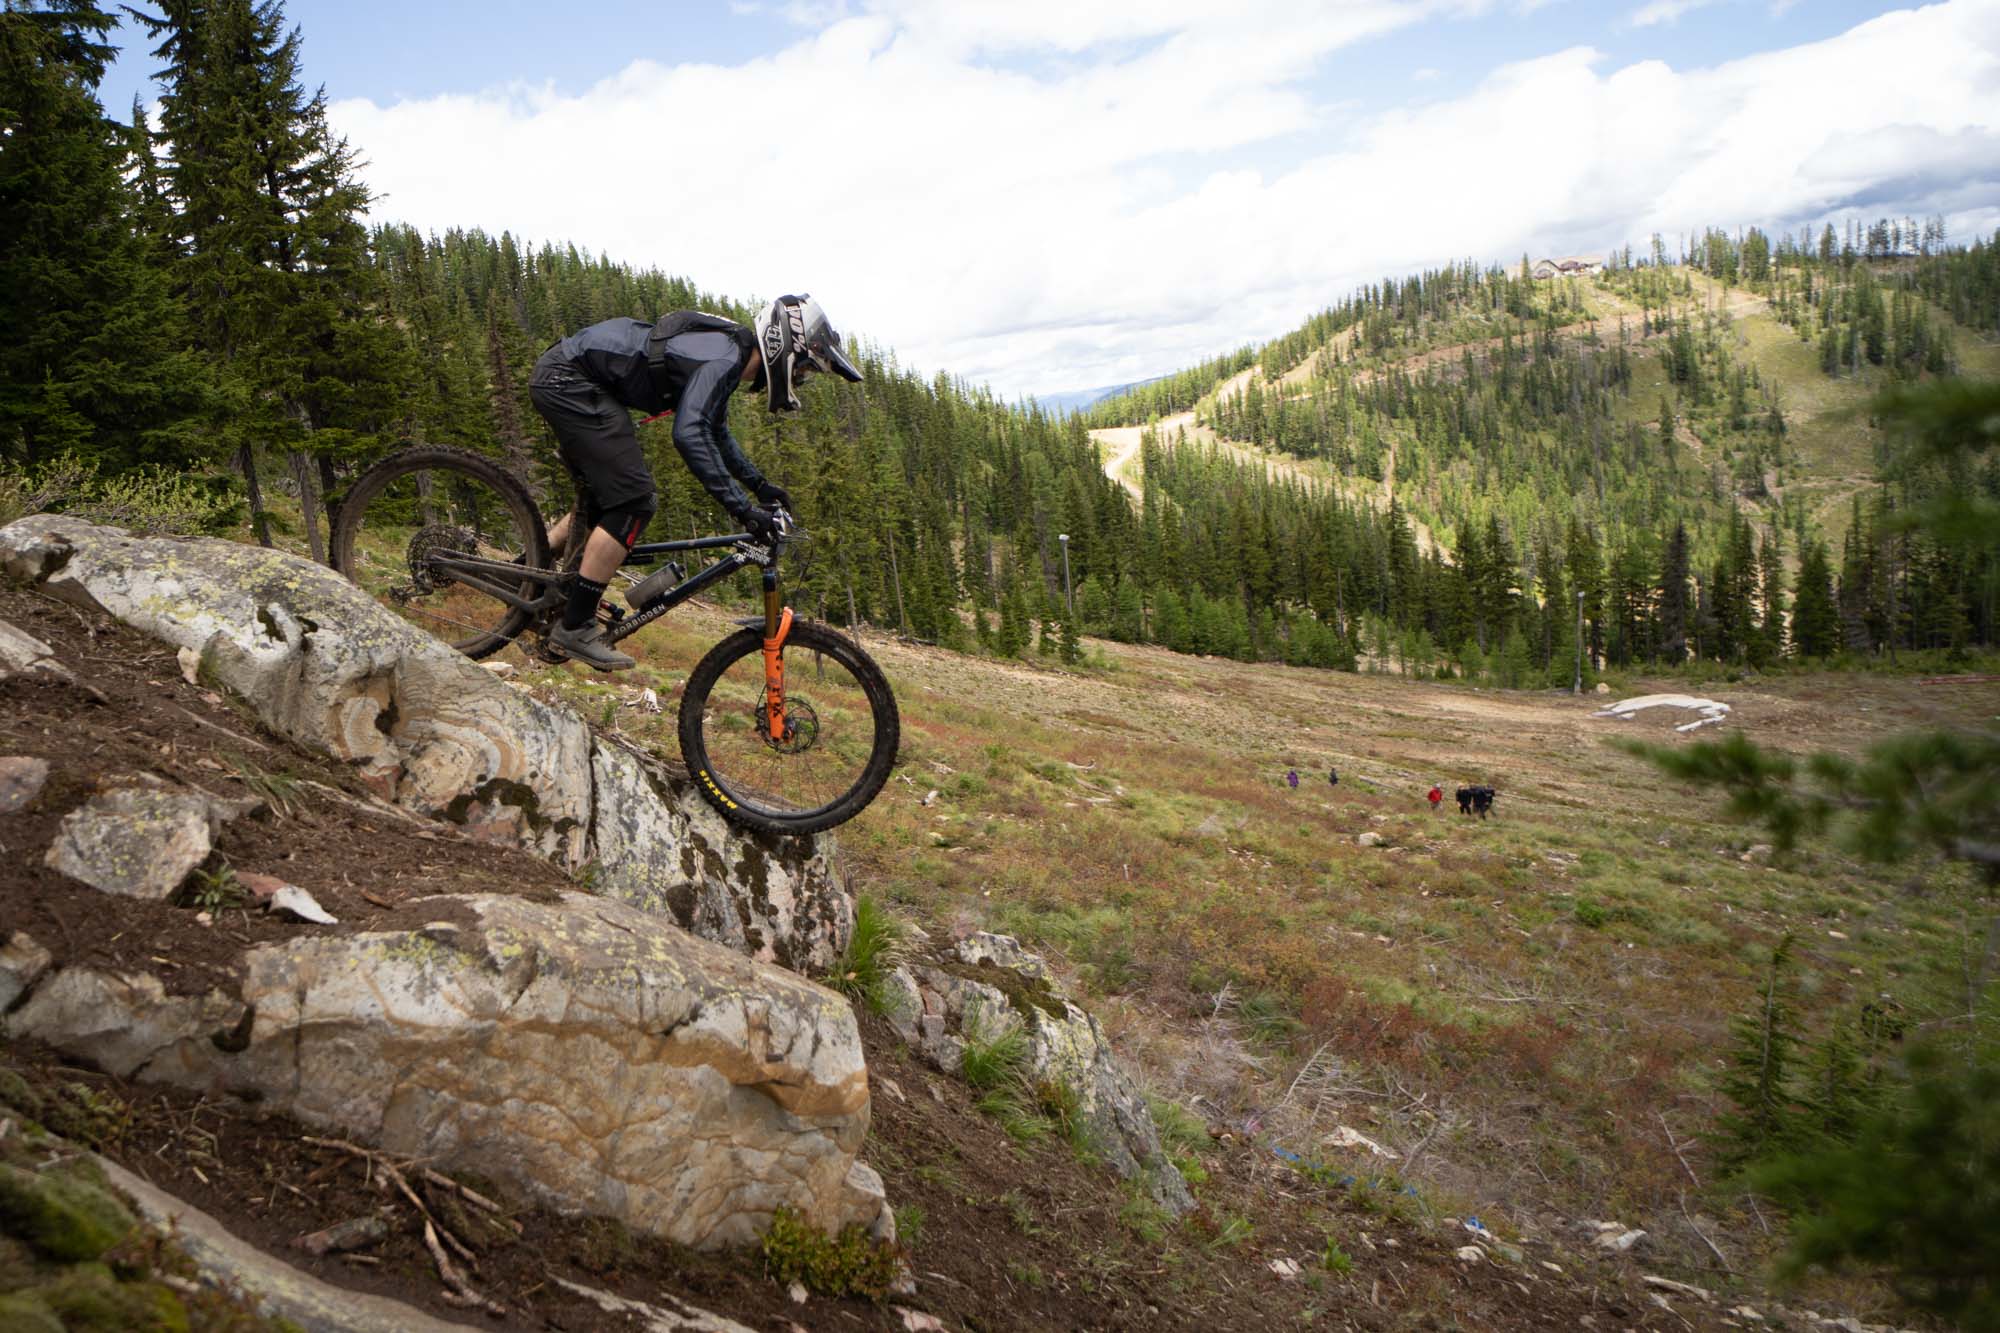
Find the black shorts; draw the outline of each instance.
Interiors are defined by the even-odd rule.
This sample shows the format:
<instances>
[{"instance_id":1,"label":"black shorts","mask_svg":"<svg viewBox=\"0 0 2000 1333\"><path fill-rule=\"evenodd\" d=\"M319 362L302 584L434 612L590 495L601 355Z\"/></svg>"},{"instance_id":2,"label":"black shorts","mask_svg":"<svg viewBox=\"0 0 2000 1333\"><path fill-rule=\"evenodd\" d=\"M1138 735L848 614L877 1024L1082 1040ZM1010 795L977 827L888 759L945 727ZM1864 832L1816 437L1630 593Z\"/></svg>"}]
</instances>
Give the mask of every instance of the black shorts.
<instances>
[{"instance_id":1,"label":"black shorts","mask_svg":"<svg viewBox=\"0 0 2000 1333\"><path fill-rule=\"evenodd\" d=\"M601 386L587 378L553 347L537 361L529 385L531 401L556 434L560 458L576 480L586 519L593 525L605 511L644 500L648 509L655 495L655 481L648 467L629 411Z\"/></svg>"}]
</instances>

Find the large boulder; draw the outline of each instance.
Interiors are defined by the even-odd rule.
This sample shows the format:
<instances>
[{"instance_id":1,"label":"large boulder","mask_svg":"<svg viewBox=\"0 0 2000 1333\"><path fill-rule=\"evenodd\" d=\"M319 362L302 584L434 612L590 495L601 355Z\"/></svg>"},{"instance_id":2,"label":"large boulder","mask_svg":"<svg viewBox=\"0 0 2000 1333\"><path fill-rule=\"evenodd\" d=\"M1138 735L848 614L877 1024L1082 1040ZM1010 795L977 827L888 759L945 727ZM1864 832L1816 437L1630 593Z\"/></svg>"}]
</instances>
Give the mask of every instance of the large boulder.
<instances>
[{"instance_id":1,"label":"large boulder","mask_svg":"<svg viewBox=\"0 0 2000 1333\"><path fill-rule=\"evenodd\" d=\"M288 553L217 539L144 538L68 517L40 515L0 528L0 569L55 596L96 608L195 656L204 676L242 696L274 732L354 766L374 790L408 809L461 823L477 837L523 846L574 870L591 861L596 891L670 916L685 928L796 970L823 971L840 955L852 926L852 902L833 874L823 840L768 838L737 831L708 809L690 780L660 762L594 735L581 717L516 690L380 605L337 573ZM7 640L0 649L7 670L55 669L43 644Z\"/></svg>"},{"instance_id":2,"label":"large boulder","mask_svg":"<svg viewBox=\"0 0 2000 1333\"><path fill-rule=\"evenodd\" d=\"M600 1214L693 1247L747 1244L782 1206L831 1231L854 1222L894 1235L879 1176L857 1160L870 1119L866 1069L852 1008L840 996L783 969L756 962L624 904L574 893L551 905L501 895L420 900L440 918L419 930L302 938L247 950L235 989L171 996L152 975L73 966L42 977L0 1030L88 1059L116 1075L253 1098L306 1123L408 1156L508 1181L560 1209Z\"/></svg>"},{"instance_id":3,"label":"large boulder","mask_svg":"<svg viewBox=\"0 0 2000 1333\"><path fill-rule=\"evenodd\" d=\"M1009 1027L1022 1031L1027 1046L1023 1072L1032 1083L1059 1083L1074 1095L1088 1140L1121 1178L1138 1180L1159 1205L1177 1216L1193 1208L1193 1197L1166 1152L1145 1097L1118 1059L1100 1025L1056 984L1044 959L1022 948L1012 936L975 933L928 958L898 966L891 975L890 1022L913 1050L944 1073L959 1074L968 1041L989 1041Z\"/></svg>"}]
</instances>

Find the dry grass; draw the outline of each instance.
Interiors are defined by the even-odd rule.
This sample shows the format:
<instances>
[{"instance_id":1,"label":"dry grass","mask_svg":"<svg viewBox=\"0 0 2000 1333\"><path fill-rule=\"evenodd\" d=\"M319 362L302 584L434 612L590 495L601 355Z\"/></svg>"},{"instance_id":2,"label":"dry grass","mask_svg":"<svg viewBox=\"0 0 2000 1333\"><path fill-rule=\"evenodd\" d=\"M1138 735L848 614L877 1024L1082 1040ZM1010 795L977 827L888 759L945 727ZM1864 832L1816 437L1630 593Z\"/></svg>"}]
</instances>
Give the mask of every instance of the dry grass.
<instances>
[{"instance_id":1,"label":"dry grass","mask_svg":"<svg viewBox=\"0 0 2000 1333\"><path fill-rule=\"evenodd\" d=\"M896 779L839 838L855 883L937 929L1005 929L1054 958L1156 1092L1214 1123L1338 1163L1355 1155L1319 1145L1340 1124L1418 1158L1413 1173L1432 1195L1529 1228L1540 1215L1628 1217L1698 1255L1676 1200L1689 1183L1674 1145L1705 1171L1699 1132L1712 1114L1716 1047L1778 932L1800 931L1823 1009L1889 990L1911 1005L1947 983L1957 927L1941 903L1822 851L1770 868L1740 859L1756 835L1718 822L1710 799L1665 785L1650 768L1607 743L1616 735L1675 740L1671 718L1594 719L1597 698L1505 693L1197 658L1091 641L1098 667L1081 671L965 657L869 635L866 643L895 681L907 739ZM1965 725L2000 714L2000 687L1926 687L1876 676L1799 676L1716 692L1734 706L1731 724L1781 746L1853 749L1910 724ZM673 685L727 618L716 609L686 608L637 639L644 661L637 678L589 678L572 669L530 676L597 713L651 683L671 706L660 716L614 706L618 727L670 750ZM1483 823L1426 809L1423 791L1477 779L1500 789L1495 819ZM1358 846L1363 831L1381 833L1387 847Z\"/></svg>"}]
</instances>

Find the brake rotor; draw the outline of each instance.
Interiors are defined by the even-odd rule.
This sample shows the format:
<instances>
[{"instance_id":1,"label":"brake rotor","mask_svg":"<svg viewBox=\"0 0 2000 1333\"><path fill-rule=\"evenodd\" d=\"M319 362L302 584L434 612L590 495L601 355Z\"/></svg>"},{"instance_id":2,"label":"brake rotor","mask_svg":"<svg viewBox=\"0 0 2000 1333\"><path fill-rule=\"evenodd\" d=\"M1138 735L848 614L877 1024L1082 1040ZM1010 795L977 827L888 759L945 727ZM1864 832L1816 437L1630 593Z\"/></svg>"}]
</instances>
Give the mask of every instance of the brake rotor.
<instances>
[{"instance_id":1,"label":"brake rotor","mask_svg":"<svg viewBox=\"0 0 2000 1333\"><path fill-rule=\"evenodd\" d=\"M810 750L817 742L819 725L816 712L808 702L795 696L787 698L785 706L785 734L782 740L772 740L769 735L769 715L765 698L761 696L755 714L757 733L767 747L781 754L799 754Z\"/></svg>"}]
</instances>

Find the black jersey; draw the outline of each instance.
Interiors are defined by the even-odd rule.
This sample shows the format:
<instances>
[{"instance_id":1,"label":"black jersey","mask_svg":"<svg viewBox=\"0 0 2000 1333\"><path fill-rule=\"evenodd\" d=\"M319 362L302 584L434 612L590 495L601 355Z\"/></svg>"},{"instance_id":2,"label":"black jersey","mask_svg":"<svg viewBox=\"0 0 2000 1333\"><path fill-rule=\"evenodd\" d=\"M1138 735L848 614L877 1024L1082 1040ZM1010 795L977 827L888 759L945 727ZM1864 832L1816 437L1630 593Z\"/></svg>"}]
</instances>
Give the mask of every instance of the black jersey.
<instances>
[{"instance_id":1,"label":"black jersey","mask_svg":"<svg viewBox=\"0 0 2000 1333\"><path fill-rule=\"evenodd\" d=\"M552 350L623 406L650 414L674 412L673 442L691 472L727 512L740 517L753 505L738 482L753 492L765 479L728 430L726 416L730 397L740 381L754 344L747 329L719 317L683 311L663 317L657 325L634 319L613 319L585 328L558 343Z\"/></svg>"}]
</instances>

